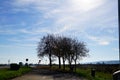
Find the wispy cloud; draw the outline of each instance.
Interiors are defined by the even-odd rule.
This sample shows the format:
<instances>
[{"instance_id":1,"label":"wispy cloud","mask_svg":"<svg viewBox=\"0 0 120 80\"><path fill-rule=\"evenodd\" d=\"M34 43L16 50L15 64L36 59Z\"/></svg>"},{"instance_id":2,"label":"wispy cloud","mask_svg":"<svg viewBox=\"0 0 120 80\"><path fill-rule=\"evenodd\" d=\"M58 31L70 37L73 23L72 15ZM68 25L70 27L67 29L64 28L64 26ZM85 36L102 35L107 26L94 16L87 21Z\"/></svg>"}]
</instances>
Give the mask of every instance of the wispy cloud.
<instances>
[{"instance_id":1,"label":"wispy cloud","mask_svg":"<svg viewBox=\"0 0 120 80\"><path fill-rule=\"evenodd\" d=\"M53 31L48 28L33 28L35 27L28 29L29 28L25 28L15 29L11 29L7 28L9 29L5 28L7 29L2 29L0 30L0 34L4 34L15 35L20 33L23 34L29 34L27 35L36 34L37 35L43 33L53 33L51 32Z\"/></svg>"},{"instance_id":2,"label":"wispy cloud","mask_svg":"<svg viewBox=\"0 0 120 80\"><path fill-rule=\"evenodd\" d=\"M106 45L110 45L111 42L119 40L113 37L103 36L95 37L97 36L88 36L88 39L92 41L95 41L97 44L105 46Z\"/></svg>"},{"instance_id":3,"label":"wispy cloud","mask_svg":"<svg viewBox=\"0 0 120 80\"><path fill-rule=\"evenodd\" d=\"M22 43L22 42L26 43L25 42L27 43L31 41L32 42L38 42L40 39L40 37L36 37L35 35L35 37L31 36L32 37L22 37L22 39L20 38L13 38L7 39L10 41Z\"/></svg>"},{"instance_id":4,"label":"wispy cloud","mask_svg":"<svg viewBox=\"0 0 120 80\"><path fill-rule=\"evenodd\" d=\"M119 50L119 48L113 48L113 50L118 52Z\"/></svg>"},{"instance_id":5,"label":"wispy cloud","mask_svg":"<svg viewBox=\"0 0 120 80\"><path fill-rule=\"evenodd\" d=\"M45 0L23 0L17 1L19 0L14 0L14 1L13 5L19 8L27 9L31 7L38 11L42 12L43 10L45 18L50 18L54 19L54 20L57 24L60 23L58 24L65 23L67 24L71 23L71 24L75 22L78 22L83 19L84 21L84 16L82 19L82 16L86 15L90 11L95 9L102 5L105 1L106 0L101 0L97 1L93 0L90 1L86 0L67 0L63 2L61 1L49 0L51 1Z\"/></svg>"},{"instance_id":6,"label":"wispy cloud","mask_svg":"<svg viewBox=\"0 0 120 80\"><path fill-rule=\"evenodd\" d=\"M13 49L13 52L10 53L20 53L21 55L21 50L25 53L32 53L30 52L36 53L34 51L38 44L37 43L39 42L40 38L47 34L47 33L58 34L71 37L73 38L75 37L79 40L85 41L87 43L91 53L93 54L91 59L95 58L97 59L102 58L98 55L95 54L105 55L103 54L107 52L110 54L114 54L117 50L118 38L118 18L117 1L119 0L63 0L13 0L9 1L1 0L0 7L0 36L2 36L0 39L1 40L0 44L0 48L5 49L4 53L8 54L9 53L5 50L8 49ZM16 52L13 48L17 48ZM28 48L29 51L26 51L26 48ZM34 50L30 50L33 49L35 49ZM93 47L96 46L98 47Z\"/></svg>"},{"instance_id":7,"label":"wispy cloud","mask_svg":"<svg viewBox=\"0 0 120 80\"><path fill-rule=\"evenodd\" d=\"M9 45L11 44L4 45L0 45L1 48L9 48L13 47L15 48L24 47L22 48L29 47L34 47L34 48L38 46L35 44L25 43L27 44L21 44L17 43L19 44L15 44Z\"/></svg>"},{"instance_id":8,"label":"wispy cloud","mask_svg":"<svg viewBox=\"0 0 120 80\"><path fill-rule=\"evenodd\" d=\"M98 32L100 32L104 30L106 30L110 33L116 33L112 31L114 30L112 29L116 29L116 25L117 25L116 21L117 19L115 15L117 15L117 13L115 14L114 12L114 16L107 14L112 11L110 7L113 6L112 2L111 2L107 5L106 6L108 0L87 0L68 0L64 1L46 0L13 0L12 4L14 9L18 10L20 13L20 10L24 12L24 10L30 12L30 13L36 11L42 15L42 20L40 19L36 20L37 22L32 24L30 28L25 28L10 30L1 30L0 33L19 33L31 35L37 35L45 33L55 33L65 34L67 33L72 34L76 33L76 35L81 33L84 35L88 34L89 30L92 31L93 31L95 27L97 31ZM103 34L99 33L101 37L92 36L88 36L85 38L87 38L98 43L100 45L109 45L111 41L114 41L110 38L103 37L109 35L107 34ZM46 21L46 20L50 22L48 23L51 25L46 25L42 26L42 24L47 24ZM35 11L30 11L33 10ZM99 27L99 30L97 30L98 29Z\"/></svg>"},{"instance_id":9,"label":"wispy cloud","mask_svg":"<svg viewBox=\"0 0 120 80\"><path fill-rule=\"evenodd\" d=\"M16 33L10 30L0 30L0 34L14 34Z\"/></svg>"},{"instance_id":10,"label":"wispy cloud","mask_svg":"<svg viewBox=\"0 0 120 80\"><path fill-rule=\"evenodd\" d=\"M55 28L57 26L63 27L61 28L62 30L65 26L66 25L70 25L75 28L78 29L79 27L81 31L82 30L89 27L99 27L95 25L93 26L88 26L91 22L91 24L95 24L96 22L98 25L99 23L100 28L105 27L110 27L108 26L101 25L101 27L100 24L103 24L105 21L106 19L111 20L107 17L108 18L105 18L106 14L106 12L108 12L111 10L109 9L112 4L108 4L107 6L103 6L103 4L107 4L107 0L89 0L91 1L87 0L67 0L63 2L61 1L49 0L51 1L47 0L14 0L13 5L19 9L20 8L25 9L29 9L29 7L31 12L31 7L35 10L41 13L42 11L43 13L41 14L45 17L42 19L50 19L54 22L51 26ZM87 23L88 25L85 24ZM110 18L112 19L114 18ZM104 19L104 22L103 21Z\"/></svg>"}]
</instances>

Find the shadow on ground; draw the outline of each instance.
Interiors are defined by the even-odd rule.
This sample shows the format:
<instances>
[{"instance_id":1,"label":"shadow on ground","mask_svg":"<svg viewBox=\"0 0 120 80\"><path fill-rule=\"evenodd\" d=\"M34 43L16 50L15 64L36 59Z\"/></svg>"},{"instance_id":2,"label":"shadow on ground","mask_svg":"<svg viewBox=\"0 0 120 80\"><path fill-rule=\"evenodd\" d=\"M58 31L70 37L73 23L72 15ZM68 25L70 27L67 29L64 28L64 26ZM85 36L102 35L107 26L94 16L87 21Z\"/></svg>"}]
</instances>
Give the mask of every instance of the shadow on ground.
<instances>
[{"instance_id":1,"label":"shadow on ground","mask_svg":"<svg viewBox=\"0 0 120 80\"><path fill-rule=\"evenodd\" d=\"M64 72L56 71L49 70L43 69L33 69L31 73L33 74L47 76L52 76L53 78L53 80L87 80L78 76L73 73Z\"/></svg>"}]
</instances>

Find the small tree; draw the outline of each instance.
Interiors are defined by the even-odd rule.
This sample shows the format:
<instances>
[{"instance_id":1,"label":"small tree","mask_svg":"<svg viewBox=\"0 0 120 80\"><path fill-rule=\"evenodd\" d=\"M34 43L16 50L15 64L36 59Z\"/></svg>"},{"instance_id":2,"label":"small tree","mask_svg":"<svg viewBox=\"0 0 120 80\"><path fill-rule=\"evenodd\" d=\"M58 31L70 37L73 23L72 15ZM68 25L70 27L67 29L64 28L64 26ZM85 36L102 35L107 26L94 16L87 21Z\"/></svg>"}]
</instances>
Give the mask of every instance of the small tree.
<instances>
[{"instance_id":1,"label":"small tree","mask_svg":"<svg viewBox=\"0 0 120 80\"><path fill-rule=\"evenodd\" d=\"M23 63L21 62L19 62L20 67L23 66Z\"/></svg>"},{"instance_id":2,"label":"small tree","mask_svg":"<svg viewBox=\"0 0 120 80\"><path fill-rule=\"evenodd\" d=\"M53 43L54 35L46 35L48 36L44 36L41 40L38 45L37 51L38 53L38 57L42 57L47 56L49 57L49 64L51 68L52 64L52 57Z\"/></svg>"},{"instance_id":3,"label":"small tree","mask_svg":"<svg viewBox=\"0 0 120 80\"><path fill-rule=\"evenodd\" d=\"M76 64L77 60L79 60L83 58L81 57L85 57L89 54L86 54L90 51L86 48L86 46L84 42L79 42L76 40L74 40L73 46L74 54L74 58L73 58L75 65L75 72L76 70Z\"/></svg>"},{"instance_id":4,"label":"small tree","mask_svg":"<svg viewBox=\"0 0 120 80\"><path fill-rule=\"evenodd\" d=\"M59 65L59 70L61 67L61 52L62 54L61 49L62 51L61 46L61 37L55 37L54 42L54 43L53 47L54 45L53 50L54 55L58 57Z\"/></svg>"},{"instance_id":5,"label":"small tree","mask_svg":"<svg viewBox=\"0 0 120 80\"><path fill-rule=\"evenodd\" d=\"M68 46L67 55L67 61L68 59L70 69L73 67L71 66L73 61L74 61L75 65L75 71L76 69L76 61L81 59L82 57L86 57L88 52L90 51L86 48L86 46L84 42L79 42L75 39L73 39L69 38L71 39L67 40L68 43L67 48Z\"/></svg>"},{"instance_id":6,"label":"small tree","mask_svg":"<svg viewBox=\"0 0 120 80\"><path fill-rule=\"evenodd\" d=\"M68 56L68 54L70 50L70 42L69 44L70 38L64 37L63 36L61 43L61 47L62 51L61 53L62 57L61 55L63 62L63 69L65 69L65 62Z\"/></svg>"}]
</instances>

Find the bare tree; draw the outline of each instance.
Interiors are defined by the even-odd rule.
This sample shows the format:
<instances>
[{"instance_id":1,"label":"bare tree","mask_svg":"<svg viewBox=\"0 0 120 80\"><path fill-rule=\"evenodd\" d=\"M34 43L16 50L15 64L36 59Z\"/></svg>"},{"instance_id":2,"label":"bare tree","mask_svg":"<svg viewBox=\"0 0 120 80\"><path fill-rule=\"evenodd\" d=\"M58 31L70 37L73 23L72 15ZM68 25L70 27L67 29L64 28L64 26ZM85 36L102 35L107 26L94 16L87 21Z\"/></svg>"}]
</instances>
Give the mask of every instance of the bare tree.
<instances>
[{"instance_id":1,"label":"bare tree","mask_svg":"<svg viewBox=\"0 0 120 80\"><path fill-rule=\"evenodd\" d=\"M76 64L77 60L83 59L82 58L87 56L89 54L86 54L90 51L86 48L86 46L84 42L79 42L76 40L75 39L73 45L74 55L74 59L73 57L75 64L75 72L76 70Z\"/></svg>"},{"instance_id":2,"label":"bare tree","mask_svg":"<svg viewBox=\"0 0 120 80\"><path fill-rule=\"evenodd\" d=\"M59 36L56 36L54 40L54 50L53 51L55 52L53 52L55 56L59 57L58 58L59 64L59 70L61 67L61 55L62 57L61 52L62 54L61 49L62 51L61 47L62 45L61 44L61 39L63 39Z\"/></svg>"},{"instance_id":3,"label":"bare tree","mask_svg":"<svg viewBox=\"0 0 120 80\"><path fill-rule=\"evenodd\" d=\"M39 43L37 50L38 52L38 56L41 57L47 56L49 57L50 67L52 66L52 57L55 57L53 58L57 57L59 62L59 70L61 67L61 57L63 61L63 67L65 70L65 61L67 60L69 64L70 70L71 68L71 66L74 61L75 63L75 71L76 69L76 61L81 59L82 57L86 57L88 52L90 51L86 48L86 46L84 42L80 42L75 39L70 38L61 36L49 35L45 36L44 36Z\"/></svg>"},{"instance_id":4,"label":"bare tree","mask_svg":"<svg viewBox=\"0 0 120 80\"><path fill-rule=\"evenodd\" d=\"M71 39L71 38L67 40L68 45L66 46L68 47L67 52L67 61L68 59L70 69L72 69L72 66L71 66L74 60L75 64L75 72L76 70L76 63L78 59L79 61L82 57L86 57L88 52L90 51L86 48L86 46L84 42L80 42L75 39Z\"/></svg>"},{"instance_id":5,"label":"bare tree","mask_svg":"<svg viewBox=\"0 0 120 80\"><path fill-rule=\"evenodd\" d=\"M38 45L37 51L38 53L38 57L48 56L49 58L49 64L51 68L52 64L52 49L53 47L52 42L53 44L54 35L46 35L48 36L44 36L41 40Z\"/></svg>"},{"instance_id":6,"label":"bare tree","mask_svg":"<svg viewBox=\"0 0 120 80\"><path fill-rule=\"evenodd\" d=\"M62 42L61 40L62 49L62 53L63 65L63 69L65 69L65 61L69 58L70 48L70 43L71 39L67 37L63 37ZM69 63L70 63L70 62L69 61Z\"/></svg>"}]
</instances>

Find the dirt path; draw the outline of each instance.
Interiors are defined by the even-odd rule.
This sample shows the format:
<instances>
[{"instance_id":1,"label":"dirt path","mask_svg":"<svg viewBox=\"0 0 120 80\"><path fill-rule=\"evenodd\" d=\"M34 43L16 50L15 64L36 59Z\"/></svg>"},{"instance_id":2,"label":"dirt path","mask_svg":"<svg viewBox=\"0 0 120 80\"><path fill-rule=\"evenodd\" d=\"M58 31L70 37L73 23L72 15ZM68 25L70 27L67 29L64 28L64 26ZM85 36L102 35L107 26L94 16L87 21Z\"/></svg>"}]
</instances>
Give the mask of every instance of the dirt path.
<instances>
[{"instance_id":1,"label":"dirt path","mask_svg":"<svg viewBox=\"0 0 120 80\"><path fill-rule=\"evenodd\" d=\"M20 77L18 77L11 80L87 80L82 78L81 78L69 73L65 73L53 71L41 69L39 70L33 69L35 70L33 70L30 72Z\"/></svg>"}]
</instances>

